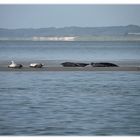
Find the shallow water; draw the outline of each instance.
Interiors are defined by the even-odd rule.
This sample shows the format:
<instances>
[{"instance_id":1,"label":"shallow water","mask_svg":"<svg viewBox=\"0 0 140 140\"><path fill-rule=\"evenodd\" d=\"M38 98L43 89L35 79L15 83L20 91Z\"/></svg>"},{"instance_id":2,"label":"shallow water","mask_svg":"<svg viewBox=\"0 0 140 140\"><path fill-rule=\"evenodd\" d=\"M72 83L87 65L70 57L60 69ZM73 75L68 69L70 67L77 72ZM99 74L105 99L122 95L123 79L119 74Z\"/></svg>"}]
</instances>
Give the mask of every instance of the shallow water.
<instances>
[{"instance_id":1,"label":"shallow water","mask_svg":"<svg viewBox=\"0 0 140 140\"><path fill-rule=\"evenodd\" d=\"M140 85L140 72L0 72L0 135L116 135L140 135Z\"/></svg>"},{"instance_id":2,"label":"shallow water","mask_svg":"<svg viewBox=\"0 0 140 140\"><path fill-rule=\"evenodd\" d=\"M47 42L19 41L4 41L0 42L0 60L51 60L80 60L88 61L103 60L103 61L107 60L111 61L130 60L140 60L140 42L62 42L64 41L56 42Z\"/></svg>"}]
</instances>

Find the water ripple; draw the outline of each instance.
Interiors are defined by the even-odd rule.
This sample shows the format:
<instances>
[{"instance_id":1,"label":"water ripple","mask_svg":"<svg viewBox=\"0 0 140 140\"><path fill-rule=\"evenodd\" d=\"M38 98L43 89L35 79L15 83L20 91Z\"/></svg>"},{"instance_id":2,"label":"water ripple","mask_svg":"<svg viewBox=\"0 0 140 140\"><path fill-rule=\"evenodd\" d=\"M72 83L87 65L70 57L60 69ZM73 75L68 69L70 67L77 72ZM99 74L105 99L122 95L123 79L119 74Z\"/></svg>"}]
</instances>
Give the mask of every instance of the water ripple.
<instances>
[{"instance_id":1,"label":"water ripple","mask_svg":"<svg viewBox=\"0 0 140 140\"><path fill-rule=\"evenodd\" d=\"M0 75L0 80L4 75L4 80L0 85L0 135L140 135L140 113L139 109L140 105L139 100L140 102L140 85L139 87L140 79L140 74L136 73L122 72L85 72L67 72L55 73L51 72L41 73L32 73L24 72L19 74L15 73L8 73L2 72L2 75ZM20 76L21 80L15 80Z\"/></svg>"}]
</instances>

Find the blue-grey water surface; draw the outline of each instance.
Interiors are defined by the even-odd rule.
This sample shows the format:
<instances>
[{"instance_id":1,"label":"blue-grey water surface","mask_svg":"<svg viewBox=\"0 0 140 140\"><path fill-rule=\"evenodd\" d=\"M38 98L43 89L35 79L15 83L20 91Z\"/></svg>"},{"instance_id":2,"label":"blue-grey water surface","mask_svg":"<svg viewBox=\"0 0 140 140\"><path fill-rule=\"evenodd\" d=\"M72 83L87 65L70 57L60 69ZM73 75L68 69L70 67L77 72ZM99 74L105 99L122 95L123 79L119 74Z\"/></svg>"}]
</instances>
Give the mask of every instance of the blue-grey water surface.
<instances>
[{"instance_id":1,"label":"blue-grey water surface","mask_svg":"<svg viewBox=\"0 0 140 140\"><path fill-rule=\"evenodd\" d=\"M45 42L29 41L1 41L0 44L0 60L16 60L14 61L21 60L81 60L89 61L102 60L116 61L125 60L140 60L140 42L90 42L86 41L78 42L67 42L55 41L51 42L43 41Z\"/></svg>"},{"instance_id":2,"label":"blue-grey water surface","mask_svg":"<svg viewBox=\"0 0 140 140\"><path fill-rule=\"evenodd\" d=\"M116 135L140 135L140 72L0 72L0 135Z\"/></svg>"}]
</instances>

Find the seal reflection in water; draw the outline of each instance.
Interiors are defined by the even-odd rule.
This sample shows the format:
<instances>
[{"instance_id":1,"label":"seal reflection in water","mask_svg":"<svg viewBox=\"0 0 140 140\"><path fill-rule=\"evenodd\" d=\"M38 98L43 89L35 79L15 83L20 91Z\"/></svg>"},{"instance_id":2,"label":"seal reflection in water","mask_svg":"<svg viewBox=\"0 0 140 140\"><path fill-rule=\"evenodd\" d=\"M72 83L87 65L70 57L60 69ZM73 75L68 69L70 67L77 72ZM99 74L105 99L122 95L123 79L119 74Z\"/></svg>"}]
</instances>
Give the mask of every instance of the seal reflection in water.
<instances>
[{"instance_id":1,"label":"seal reflection in water","mask_svg":"<svg viewBox=\"0 0 140 140\"><path fill-rule=\"evenodd\" d=\"M96 67L118 67L118 65L111 63L105 62L93 63L92 61L91 66Z\"/></svg>"},{"instance_id":2,"label":"seal reflection in water","mask_svg":"<svg viewBox=\"0 0 140 140\"><path fill-rule=\"evenodd\" d=\"M10 65L8 65L8 68L21 68L24 67L20 64L17 64L13 61L12 60Z\"/></svg>"},{"instance_id":3,"label":"seal reflection in water","mask_svg":"<svg viewBox=\"0 0 140 140\"><path fill-rule=\"evenodd\" d=\"M84 63L79 63L69 62L65 62L60 64L65 67L84 67L90 64Z\"/></svg>"},{"instance_id":4,"label":"seal reflection in water","mask_svg":"<svg viewBox=\"0 0 140 140\"><path fill-rule=\"evenodd\" d=\"M44 64L38 63L32 63L32 65L31 63L29 67L34 68L41 68L45 65Z\"/></svg>"}]
</instances>

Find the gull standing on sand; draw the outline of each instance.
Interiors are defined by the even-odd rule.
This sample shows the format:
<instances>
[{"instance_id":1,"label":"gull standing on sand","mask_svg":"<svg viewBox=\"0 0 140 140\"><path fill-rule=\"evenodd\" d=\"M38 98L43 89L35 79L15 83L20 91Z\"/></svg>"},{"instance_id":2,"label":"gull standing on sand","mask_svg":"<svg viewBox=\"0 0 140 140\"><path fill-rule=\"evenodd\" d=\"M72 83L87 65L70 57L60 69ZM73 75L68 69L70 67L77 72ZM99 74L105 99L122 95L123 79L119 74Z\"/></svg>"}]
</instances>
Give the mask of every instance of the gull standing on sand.
<instances>
[{"instance_id":1,"label":"gull standing on sand","mask_svg":"<svg viewBox=\"0 0 140 140\"><path fill-rule=\"evenodd\" d=\"M10 68L19 68L24 67L20 64L17 64L13 61L12 60L10 65L7 66Z\"/></svg>"}]
</instances>

